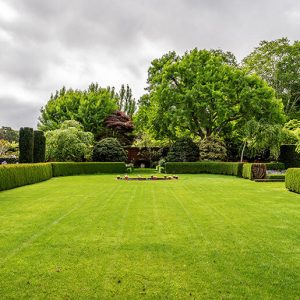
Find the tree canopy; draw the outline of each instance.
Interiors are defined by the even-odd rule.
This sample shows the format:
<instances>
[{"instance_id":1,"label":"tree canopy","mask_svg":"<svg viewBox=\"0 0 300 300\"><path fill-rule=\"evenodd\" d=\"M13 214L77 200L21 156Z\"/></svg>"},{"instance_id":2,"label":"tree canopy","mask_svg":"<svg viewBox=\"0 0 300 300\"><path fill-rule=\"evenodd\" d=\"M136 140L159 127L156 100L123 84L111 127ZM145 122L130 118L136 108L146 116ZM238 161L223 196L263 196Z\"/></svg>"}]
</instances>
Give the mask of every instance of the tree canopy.
<instances>
[{"instance_id":1,"label":"tree canopy","mask_svg":"<svg viewBox=\"0 0 300 300\"><path fill-rule=\"evenodd\" d=\"M277 98L281 98L283 100L285 113L291 118L300 118L300 41L296 41L292 44L286 37L272 41L261 41L258 47L255 48L243 61L243 65L247 67L250 73L256 73L270 85L275 89Z\"/></svg>"},{"instance_id":2,"label":"tree canopy","mask_svg":"<svg viewBox=\"0 0 300 300\"><path fill-rule=\"evenodd\" d=\"M132 92L129 86L127 84L126 88L122 85L120 92L116 93L114 88L103 88L96 84L92 83L87 90L76 90L63 88L51 96L46 106L41 109L41 115L39 119L39 129L45 131L52 130L60 128L61 123L67 120L75 120L81 123L85 131L92 132L97 140L106 135L106 126L105 122L109 116L119 109L131 115L133 114L136 108L135 100L132 96Z\"/></svg>"},{"instance_id":3,"label":"tree canopy","mask_svg":"<svg viewBox=\"0 0 300 300\"><path fill-rule=\"evenodd\" d=\"M270 124L281 124L284 120L282 100L276 99L274 90L263 80L255 74L251 75L230 63L219 52L195 49L179 57L175 52L170 52L152 62L148 72L148 96L144 96L140 108L137 121L139 128L150 128L157 138L169 137L174 139L184 133L203 138L213 135L221 135L229 125L239 128L252 119Z\"/></svg>"}]
</instances>

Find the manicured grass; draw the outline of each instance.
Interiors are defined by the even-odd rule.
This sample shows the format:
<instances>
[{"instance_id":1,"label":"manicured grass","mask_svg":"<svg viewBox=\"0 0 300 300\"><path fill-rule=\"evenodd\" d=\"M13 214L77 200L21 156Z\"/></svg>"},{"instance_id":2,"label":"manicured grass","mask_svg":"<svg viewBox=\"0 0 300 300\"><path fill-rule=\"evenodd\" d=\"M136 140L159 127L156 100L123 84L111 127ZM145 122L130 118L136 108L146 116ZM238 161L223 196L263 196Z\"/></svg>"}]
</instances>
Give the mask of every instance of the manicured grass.
<instances>
[{"instance_id":1,"label":"manicured grass","mask_svg":"<svg viewBox=\"0 0 300 300\"><path fill-rule=\"evenodd\" d=\"M150 181L134 182L116 181L114 175L91 175L56 178L44 182L7 191L0 192L0 299L144 299L300 299L300 195L286 191L283 183L257 183L231 176L213 175L182 175L178 181Z\"/></svg>"}]
</instances>

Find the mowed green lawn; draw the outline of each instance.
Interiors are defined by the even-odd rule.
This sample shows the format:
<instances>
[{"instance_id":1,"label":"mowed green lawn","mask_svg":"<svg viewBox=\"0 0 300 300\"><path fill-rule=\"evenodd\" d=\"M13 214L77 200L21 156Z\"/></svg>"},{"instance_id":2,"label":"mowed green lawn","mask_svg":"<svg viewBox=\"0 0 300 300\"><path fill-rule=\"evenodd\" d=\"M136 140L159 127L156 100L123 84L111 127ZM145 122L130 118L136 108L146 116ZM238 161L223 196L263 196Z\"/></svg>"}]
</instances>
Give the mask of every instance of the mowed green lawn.
<instances>
[{"instance_id":1,"label":"mowed green lawn","mask_svg":"<svg viewBox=\"0 0 300 300\"><path fill-rule=\"evenodd\" d=\"M114 175L96 175L55 178L45 182L8 191L0 192L0 299L7 299L227 299L300 299L300 195L286 191L283 183L257 183L229 176L211 175L182 175L178 181L130 182L116 181Z\"/></svg>"}]
</instances>

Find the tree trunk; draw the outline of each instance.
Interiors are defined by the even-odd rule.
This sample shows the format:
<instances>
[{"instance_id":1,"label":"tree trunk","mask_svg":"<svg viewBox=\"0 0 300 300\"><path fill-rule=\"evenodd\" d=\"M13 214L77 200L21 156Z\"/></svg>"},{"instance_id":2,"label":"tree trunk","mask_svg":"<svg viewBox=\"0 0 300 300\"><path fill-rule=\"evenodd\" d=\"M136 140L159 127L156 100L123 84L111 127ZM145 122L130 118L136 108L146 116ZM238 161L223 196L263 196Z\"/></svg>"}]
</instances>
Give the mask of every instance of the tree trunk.
<instances>
[{"instance_id":1,"label":"tree trunk","mask_svg":"<svg viewBox=\"0 0 300 300\"><path fill-rule=\"evenodd\" d=\"M242 163L243 162L243 158L246 145L246 141L245 141L242 149L240 161Z\"/></svg>"}]
</instances>

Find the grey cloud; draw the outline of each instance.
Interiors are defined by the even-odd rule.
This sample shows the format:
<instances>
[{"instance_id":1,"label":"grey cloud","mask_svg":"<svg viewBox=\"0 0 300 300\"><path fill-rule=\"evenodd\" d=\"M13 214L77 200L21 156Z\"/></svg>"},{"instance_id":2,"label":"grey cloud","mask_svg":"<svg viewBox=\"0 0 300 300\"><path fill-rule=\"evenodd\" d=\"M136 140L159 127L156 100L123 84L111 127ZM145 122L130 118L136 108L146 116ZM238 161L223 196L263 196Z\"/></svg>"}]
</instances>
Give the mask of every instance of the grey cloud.
<instances>
[{"instance_id":1,"label":"grey cloud","mask_svg":"<svg viewBox=\"0 0 300 300\"><path fill-rule=\"evenodd\" d=\"M15 129L22 127L31 127L36 128L38 115L39 117L40 106L32 103L26 103L22 102L15 98L11 97L7 97L3 96L5 97L0 97L0 107L1 105L0 114L0 126L9 126Z\"/></svg>"},{"instance_id":2,"label":"grey cloud","mask_svg":"<svg viewBox=\"0 0 300 300\"><path fill-rule=\"evenodd\" d=\"M36 107L44 105L50 94L63 85L79 88L85 87L88 81L111 80L111 82L98 82L102 85L108 84L118 86L121 82L130 84L137 98L142 93L146 83L147 69L152 59L170 50L175 50L180 53L192 48L220 48L234 52L240 60L264 39L269 40L286 36L292 40L299 38L296 15L300 16L300 4L298 0L275 1L269 0L212 0L208 1L190 0L126 0L122 1L112 0L71 0L2 0L17 12L18 16L14 21L0 20L0 75L1 95L9 92L5 90L6 82L11 82L27 92L26 98L21 94L9 96L17 98L20 103L28 101L28 94L32 93L32 105ZM13 114L9 122L20 124ZM7 33L8 39L1 39L1 31ZM33 113L31 117L36 119L37 113ZM72 63L78 68L72 70Z\"/></svg>"}]
</instances>

